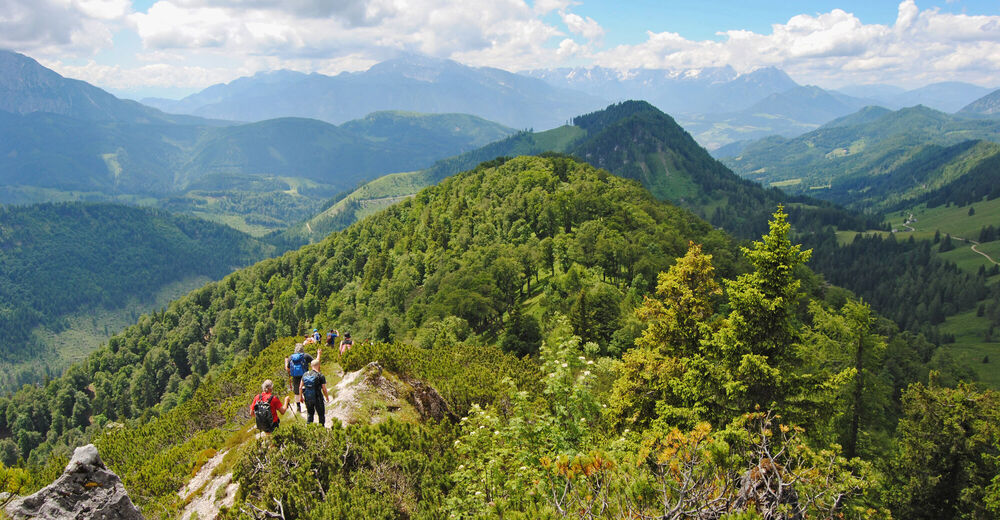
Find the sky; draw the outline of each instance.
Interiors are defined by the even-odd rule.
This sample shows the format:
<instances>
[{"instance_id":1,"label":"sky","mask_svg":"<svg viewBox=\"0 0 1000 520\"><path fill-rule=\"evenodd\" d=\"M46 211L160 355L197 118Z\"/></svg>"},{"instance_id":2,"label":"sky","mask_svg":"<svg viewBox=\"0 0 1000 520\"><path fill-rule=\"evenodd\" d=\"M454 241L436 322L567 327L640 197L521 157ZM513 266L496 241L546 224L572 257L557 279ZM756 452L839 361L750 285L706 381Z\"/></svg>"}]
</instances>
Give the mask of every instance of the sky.
<instances>
[{"instance_id":1,"label":"sky","mask_svg":"<svg viewBox=\"0 0 1000 520\"><path fill-rule=\"evenodd\" d=\"M795 2L771 0L205 0L0 0L0 48L24 53L65 76L84 80L125 97L181 97L212 85L267 70L287 69L328 74L361 70L405 52L452 59L466 65L495 67L516 72L540 68L601 66L625 71L638 68L685 70L729 65L740 73L770 66L781 68L798 82L830 88L877 83L913 88L940 81L962 81L1000 88L1000 0L807 0Z\"/></svg>"}]
</instances>

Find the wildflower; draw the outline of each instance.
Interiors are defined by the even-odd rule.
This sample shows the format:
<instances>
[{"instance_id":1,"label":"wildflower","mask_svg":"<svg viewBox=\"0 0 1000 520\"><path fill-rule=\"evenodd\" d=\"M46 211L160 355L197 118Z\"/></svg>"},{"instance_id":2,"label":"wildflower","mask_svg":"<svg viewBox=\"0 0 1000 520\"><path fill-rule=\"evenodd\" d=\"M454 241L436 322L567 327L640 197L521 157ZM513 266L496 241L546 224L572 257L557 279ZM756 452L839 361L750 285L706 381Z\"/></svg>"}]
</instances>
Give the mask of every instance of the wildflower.
<instances>
[{"instance_id":1,"label":"wildflower","mask_svg":"<svg viewBox=\"0 0 1000 520\"><path fill-rule=\"evenodd\" d=\"M568 367L568 363L564 362L560 365L564 368Z\"/></svg>"},{"instance_id":2,"label":"wildflower","mask_svg":"<svg viewBox=\"0 0 1000 520\"><path fill-rule=\"evenodd\" d=\"M594 361L592 360L588 360L587 363L587 365L593 365L594 363Z\"/></svg>"},{"instance_id":3,"label":"wildflower","mask_svg":"<svg viewBox=\"0 0 1000 520\"><path fill-rule=\"evenodd\" d=\"M588 370L586 371L584 371L583 374L584 376L588 376L592 373Z\"/></svg>"}]
</instances>

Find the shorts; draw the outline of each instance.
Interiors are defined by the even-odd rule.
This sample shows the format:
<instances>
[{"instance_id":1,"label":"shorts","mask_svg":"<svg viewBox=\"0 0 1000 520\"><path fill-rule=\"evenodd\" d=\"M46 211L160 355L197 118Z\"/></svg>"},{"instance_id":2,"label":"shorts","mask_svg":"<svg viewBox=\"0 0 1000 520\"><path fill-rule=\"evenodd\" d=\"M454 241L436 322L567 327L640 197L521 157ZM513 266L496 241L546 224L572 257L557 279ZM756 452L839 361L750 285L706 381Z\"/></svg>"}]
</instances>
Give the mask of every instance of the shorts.
<instances>
[{"instance_id":1,"label":"shorts","mask_svg":"<svg viewBox=\"0 0 1000 520\"><path fill-rule=\"evenodd\" d=\"M292 376L292 392L294 395L298 395L302 376Z\"/></svg>"}]
</instances>

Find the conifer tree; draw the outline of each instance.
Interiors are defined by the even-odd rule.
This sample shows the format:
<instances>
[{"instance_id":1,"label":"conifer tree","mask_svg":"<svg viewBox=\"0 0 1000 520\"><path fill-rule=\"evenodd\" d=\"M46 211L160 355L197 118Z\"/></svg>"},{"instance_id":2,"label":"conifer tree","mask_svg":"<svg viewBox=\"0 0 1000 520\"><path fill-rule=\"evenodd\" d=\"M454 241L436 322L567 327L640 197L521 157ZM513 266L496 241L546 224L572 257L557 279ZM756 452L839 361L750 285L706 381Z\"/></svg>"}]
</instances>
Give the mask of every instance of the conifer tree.
<instances>
[{"instance_id":1,"label":"conifer tree","mask_svg":"<svg viewBox=\"0 0 1000 520\"><path fill-rule=\"evenodd\" d=\"M799 365L798 351L795 347L801 337L799 324L795 313L800 295L801 281L794 276L795 268L810 259L811 250L802 251L800 245L792 245L789 237L790 225L783 207L779 206L769 224L770 232L750 248L742 248L744 254L754 267L754 271L725 282L731 310L720 329L712 339L713 347L718 350L713 355L724 367L729 381L724 383L729 404L739 410L745 410L757 405L767 407L782 403L791 393L795 367Z\"/></svg>"}]
</instances>

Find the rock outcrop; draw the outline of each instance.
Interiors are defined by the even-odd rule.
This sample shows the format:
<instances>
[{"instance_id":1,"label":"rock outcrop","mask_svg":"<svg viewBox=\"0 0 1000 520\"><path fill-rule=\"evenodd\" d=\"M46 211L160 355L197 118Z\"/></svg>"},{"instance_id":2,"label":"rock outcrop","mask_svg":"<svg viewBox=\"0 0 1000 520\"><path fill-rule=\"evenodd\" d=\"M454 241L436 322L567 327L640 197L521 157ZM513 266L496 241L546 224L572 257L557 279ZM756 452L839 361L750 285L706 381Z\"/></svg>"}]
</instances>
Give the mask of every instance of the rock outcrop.
<instances>
[{"instance_id":1,"label":"rock outcrop","mask_svg":"<svg viewBox=\"0 0 1000 520\"><path fill-rule=\"evenodd\" d=\"M135 520L144 518L129 498L119 477L104 465L95 446L91 444L76 449L71 460L61 476L53 483L32 495L12 501L6 508L7 514L14 519L65 520Z\"/></svg>"}]
</instances>

